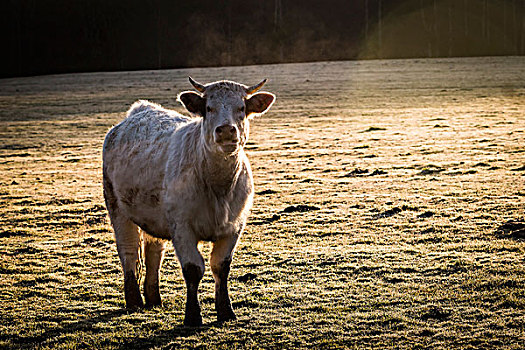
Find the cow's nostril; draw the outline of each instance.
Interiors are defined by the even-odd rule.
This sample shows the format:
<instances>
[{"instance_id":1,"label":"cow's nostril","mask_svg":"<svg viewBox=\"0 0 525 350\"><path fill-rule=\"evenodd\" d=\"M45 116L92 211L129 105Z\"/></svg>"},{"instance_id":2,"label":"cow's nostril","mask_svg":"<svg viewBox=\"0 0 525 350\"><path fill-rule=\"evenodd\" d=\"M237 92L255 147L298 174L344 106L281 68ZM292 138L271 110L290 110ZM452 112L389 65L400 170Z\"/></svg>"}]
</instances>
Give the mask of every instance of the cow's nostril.
<instances>
[{"instance_id":1,"label":"cow's nostril","mask_svg":"<svg viewBox=\"0 0 525 350\"><path fill-rule=\"evenodd\" d=\"M231 136L233 136L237 134L237 127L234 125L224 125L216 127L215 131L217 135L226 137Z\"/></svg>"}]
</instances>

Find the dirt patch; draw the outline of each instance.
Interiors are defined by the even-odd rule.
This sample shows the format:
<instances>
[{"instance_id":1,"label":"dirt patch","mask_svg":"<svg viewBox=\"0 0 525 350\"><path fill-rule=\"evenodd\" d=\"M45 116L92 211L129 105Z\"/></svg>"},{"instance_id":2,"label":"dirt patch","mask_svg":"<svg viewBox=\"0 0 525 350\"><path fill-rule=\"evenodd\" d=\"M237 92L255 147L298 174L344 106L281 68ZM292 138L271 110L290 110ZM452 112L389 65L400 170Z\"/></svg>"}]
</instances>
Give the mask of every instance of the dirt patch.
<instances>
[{"instance_id":1,"label":"dirt patch","mask_svg":"<svg viewBox=\"0 0 525 350\"><path fill-rule=\"evenodd\" d=\"M443 309L443 308L436 306L432 306L422 312L421 319L426 321L431 319L434 320L443 321L447 319L451 316L451 312Z\"/></svg>"},{"instance_id":2,"label":"dirt patch","mask_svg":"<svg viewBox=\"0 0 525 350\"><path fill-rule=\"evenodd\" d=\"M304 212L306 212L320 210L320 208L316 206L300 204L301 205L293 205L289 206L282 210L283 213Z\"/></svg>"},{"instance_id":3,"label":"dirt patch","mask_svg":"<svg viewBox=\"0 0 525 350\"><path fill-rule=\"evenodd\" d=\"M379 213L374 216L377 219L382 218L386 218L391 217L395 215L404 211L417 211L420 209L419 208L407 205L403 205L400 207L394 207L392 208ZM428 216L422 216L425 217L430 217Z\"/></svg>"},{"instance_id":4,"label":"dirt patch","mask_svg":"<svg viewBox=\"0 0 525 350\"><path fill-rule=\"evenodd\" d=\"M426 168L422 170L417 174L419 175L433 175L438 174L446 170L447 169L437 167L435 168Z\"/></svg>"},{"instance_id":5,"label":"dirt patch","mask_svg":"<svg viewBox=\"0 0 525 350\"><path fill-rule=\"evenodd\" d=\"M435 215L435 213L431 211L427 211L417 216L419 218L427 218L431 217Z\"/></svg>"},{"instance_id":6,"label":"dirt patch","mask_svg":"<svg viewBox=\"0 0 525 350\"><path fill-rule=\"evenodd\" d=\"M352 177L372 176L383 175L387 174L387 171L382 170L380 169L376 169L372 172L371 172L367 169L361 169L357 168L344 175L340 176L341 178Z\"/></svg>"},{"instance_id":7,"label":"dirt patch","mask_svg":"<svg viewBox=\"0 0 525 350\"><path fill-rule=\"evenodd\" d=\"M255 193L258 195L267 195L274 194L278 193L278 191L270 189L268 189L266 190L261 191Z\"/></svg>"},{"instance_id":8,"label":"dirt patch","mask_svg":"<svg viewBox=\"0 0 525 350\"><path fill-rule=\"evenodd\" d=\"M364 133L366 132L381 131L385 131L386 129L387 128L377 127L372 126L367 129L360 132Z\"/></svg>"},{"instance_id":9,"label":"dirt patch","mask_svg":"<svg viewBox=\"0 0 525 350\"><path fill-rule=\"evenodd\" d=\"M522 220L516 221L518 220L511 220L499 226L496 230L496 233L501 237L506 238L521 239L525 239L525 222Z\"/></svg>"},{"instance_id":10,"label":"dirt patch","mask_svg":"<svg viewBox=\"0 0 525 350\"><path fill-rule=\"evenodd\" d=\"M346 174L341 176L342 177L351 177L364 176L369 174L369 170L367 169L361 169L357 168L353 170Z\"/></svg>"}]
</instances>

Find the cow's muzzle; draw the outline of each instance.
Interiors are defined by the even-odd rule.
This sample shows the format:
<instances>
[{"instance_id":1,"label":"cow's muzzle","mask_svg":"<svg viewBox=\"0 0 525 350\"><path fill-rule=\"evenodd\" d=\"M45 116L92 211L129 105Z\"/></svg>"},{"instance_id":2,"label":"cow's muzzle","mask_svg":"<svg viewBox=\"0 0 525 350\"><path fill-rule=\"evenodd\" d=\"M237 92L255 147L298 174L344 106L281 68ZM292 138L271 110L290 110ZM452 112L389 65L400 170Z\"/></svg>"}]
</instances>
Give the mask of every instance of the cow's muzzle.
<instances>
[{"instance_id":1,"label":"cow's muzzle","mask_svg":"<svg viewBox=\"0 0 525 350\"><path fill-rule=\"evenodd\" d=\"M225 153L231 153L235 151L239 145L239 133L238 128L234 125L230 124L227 124L216 127L215 132L215 141Z\"/></svg>"}]
</instances>

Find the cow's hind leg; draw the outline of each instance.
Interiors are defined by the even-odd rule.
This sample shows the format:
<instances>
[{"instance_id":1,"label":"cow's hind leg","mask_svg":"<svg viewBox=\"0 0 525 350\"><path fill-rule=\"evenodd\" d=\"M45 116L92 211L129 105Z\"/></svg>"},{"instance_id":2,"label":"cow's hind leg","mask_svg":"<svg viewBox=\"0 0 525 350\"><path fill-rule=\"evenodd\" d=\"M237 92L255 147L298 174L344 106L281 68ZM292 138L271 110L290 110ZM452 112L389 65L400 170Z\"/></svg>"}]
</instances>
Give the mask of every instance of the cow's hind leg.
<instances>
[{"instance_id":1,"label":"cow's hind leg","mask_svg":"<svg viewBox=\"0 0 525 350\"><path fill-rule=\"evenodd\" d=\"M144 247L146 271L146 275L144 283L144 292L146 307L161 306L162 304L159 287L160 268L162 263L163 258L167 241L156 239L144 234Z\"/></svg>"},{"instance_id":2,"label":"cow's hind leg","mask_svg":"<svg viewBox=\"0 0 525 350\"><path fill-rule=\"evenodd\" d=\"M122 214L113 191L113 187L111 183L108 179L104 170L104 195L111 222L114 229L118 253L124 273L124 287L126 307L132 309L140 308L144 306L137 281L136 270L139 254L138 256L140 238L137 226L128 218Z\"/></svg>"},{"instance_id":3,"label":"cow's hind leg","mask_svg":"<svg viewBox=\"0 0 525 350\"><path fill-rule=\"evenodd\" d=\"M212 249L210 263L215 281L215 305L218 321L222 322L236 319L236 316L232 308L228 292L228 287L227 282L231 264L233 251L237 241L238 236L230 236L221 239L215 242Z\"/></svg>"},{"instance_id":4,"label":"cow's hind leg","mask_svg":"<svg viewBox=\"0 0 525 350\"><path fill-rule=\"evenodd\" d=\"M137 273L136 269L139 257L139 250L140 238L137 225L134 224L131 220L119 217L111 219L114 227L118 253L124 273L124 287L126 306L127 308L132 309L142 308L144 306L137 279Z\"/></svg>"},{"instance_id":5,"label":"cow's hind leg","mask_svg":"<svg viewBox=\"0 0 525 350\"><path fill-rule=\"evenodd\" d=\"M204 261L197 247L198 242L194 234L188 229L180 228L178 226L176 232L173 238L173 244L178 258L181 264L187 289L187 297L186 301L184 325L191 327L200 327L202 324L201 310L198 298L198 286L204 274Z\"/></svg>"}]
</instances>

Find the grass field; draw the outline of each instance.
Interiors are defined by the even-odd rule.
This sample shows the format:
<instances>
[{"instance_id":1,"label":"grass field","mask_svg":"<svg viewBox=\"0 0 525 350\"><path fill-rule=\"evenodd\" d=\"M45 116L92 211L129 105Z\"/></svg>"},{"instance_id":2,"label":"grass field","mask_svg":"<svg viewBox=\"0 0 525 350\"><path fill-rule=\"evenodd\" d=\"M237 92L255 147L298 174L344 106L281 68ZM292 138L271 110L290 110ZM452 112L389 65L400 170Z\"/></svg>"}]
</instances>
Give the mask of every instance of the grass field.
<instances>
[{"instance_id":1,"label":"grass field","mask_svg":"<svg viewBox=\"0 0 525 350\"><path fill-rule=\"evenodd\" d=\"M357 61L203 69L77 74L0 80L0 348L72 349L77 348L233 348L524 349L525 339L525 57ZM253 122L248 152L252 164L257 194L247 229L236 250L230 278L230 295L239 320L217 325L213 304L213 279L208 266L199 290L205 326L197 330L182 327L185 290L182 274L171 246L163 266L161 285L164 307L131 313L124 309L123 282L115 245L103 201L101 181L101 148L105 132L122 118L129 105L139 98L148 99L183 112L175 97L180 91L189 89L188 74L203 82L226 78L252 85L264 77L271 79L265 88L277 94L277 102L269 113ZM210 246L202 243L203 255L209 256Z\"/></svg>"}]
</instances>

